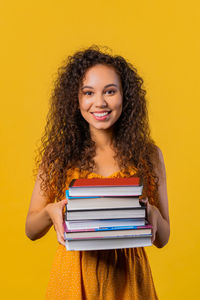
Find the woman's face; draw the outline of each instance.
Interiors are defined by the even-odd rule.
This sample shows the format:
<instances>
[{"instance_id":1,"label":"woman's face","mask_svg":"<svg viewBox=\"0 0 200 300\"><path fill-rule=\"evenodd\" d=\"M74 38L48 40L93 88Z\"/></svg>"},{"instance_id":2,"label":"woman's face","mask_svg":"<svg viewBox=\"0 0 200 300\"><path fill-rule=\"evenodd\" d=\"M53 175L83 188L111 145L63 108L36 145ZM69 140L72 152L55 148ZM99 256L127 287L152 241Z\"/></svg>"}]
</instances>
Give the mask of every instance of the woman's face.
<instances>
[{"instance_id":1,"label":"woman's face","mask_svg":"<svg viewBox=\"0 0 200 300\"><path fill-rule=\"evenodd\" d=\"M123 100L121 82L119 76L113 68L109 66L99 64L88 69L83 79L82 85L79 90L79 105L80 111L84 119L89 123L90 129L103 129L103 130L111 128L113 124L117 121L121 114L122 110L122 104Z\"/></svg>"}]
</instances>

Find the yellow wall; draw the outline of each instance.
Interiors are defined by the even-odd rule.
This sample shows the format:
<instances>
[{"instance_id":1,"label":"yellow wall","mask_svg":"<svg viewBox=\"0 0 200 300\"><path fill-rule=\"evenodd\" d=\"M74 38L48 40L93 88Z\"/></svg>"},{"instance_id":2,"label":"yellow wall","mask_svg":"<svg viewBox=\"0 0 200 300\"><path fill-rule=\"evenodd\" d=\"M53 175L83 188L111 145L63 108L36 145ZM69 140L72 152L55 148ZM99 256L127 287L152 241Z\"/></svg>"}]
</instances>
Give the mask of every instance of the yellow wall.
<instances>
[{"instance_id":1,"label":"yellow wall","mask_svg":"<svg viewBox=\"0 0 200 300\"><path fill-rule=\"evenodd\" d=\"M135 65L144 79L148 94L150 119L153 137L162 150L165 158L168 180L168 188L171 224L171 235L169 244L161 250L153 247L147 249L159 298L163 300L180 299L198 299L199 259L199 197L198 193L199 181L199 113L200 106L199 89L199 32L200 6L199 1L170 0L166 1L141 0L79 1L25 0L13 1L0 1L1 55L1 145L1 217L1 233L1 299L43 299L51 265L57 245L54 229L40 241L32 242L27 239L24 232L24 225L34 182L32 176L33 160L36 143L40 138L45 121L48 105L48 98L57 68L65 57L80 48L89 46L94 43L111 47L115 53L123 55Z\"/></svg>"}]
</instances>

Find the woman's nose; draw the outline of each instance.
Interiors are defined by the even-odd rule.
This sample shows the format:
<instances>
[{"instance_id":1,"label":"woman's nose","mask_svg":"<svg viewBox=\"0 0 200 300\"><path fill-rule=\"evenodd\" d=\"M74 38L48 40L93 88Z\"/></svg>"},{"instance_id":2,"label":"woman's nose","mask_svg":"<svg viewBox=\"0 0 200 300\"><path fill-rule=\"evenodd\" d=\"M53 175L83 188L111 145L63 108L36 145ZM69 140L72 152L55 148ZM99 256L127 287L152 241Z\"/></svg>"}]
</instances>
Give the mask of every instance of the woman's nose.
<instances>
[{"instance_id":1,"label":"woman's nose","mask_svg":"<svg viewBox=\"0 0 200 300\"><path fill-rule=\"evenodd\" d=\"M98 94L100 95L96 95L95 104L97 107L102 107L103 105L103 107L107 106L107 101L106 103L105 95L103 94Z\"/></svg>"}]
</instances>

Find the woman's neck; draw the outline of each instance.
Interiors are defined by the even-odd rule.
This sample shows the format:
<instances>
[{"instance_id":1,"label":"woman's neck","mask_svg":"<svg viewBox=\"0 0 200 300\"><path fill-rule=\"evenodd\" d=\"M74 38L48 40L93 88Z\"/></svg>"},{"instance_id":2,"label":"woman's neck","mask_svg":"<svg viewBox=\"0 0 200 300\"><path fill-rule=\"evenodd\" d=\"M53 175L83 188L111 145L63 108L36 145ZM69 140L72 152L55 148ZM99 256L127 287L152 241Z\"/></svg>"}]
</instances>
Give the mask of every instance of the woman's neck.
<instances>
[{"instance_id":1,"label":"woman's neck","mask_svg":"<svg viewBox=\"0 0 200 300\"><path fill-rule=\"evenodd\" d=\"M116 172L120 171L120 168L118 163L115 158L116 153L113 147L113 131L109 129L110 130L101 130L93 129L93 127L90 131L91 137L94 142L95 142L96 152L94 159L93 157L95 164L94 169L94 173L107 177Z\"/></svg>"},{"instance_id":2,"label":"woman's neck","mask_svg":"<svg viewBox=\"0 0 200 300\"><path fill-rule=\"evenodd\" d=\"M107 148L111 148L112 147L113 133L112 129L104 130L93 129L95 128L91 129L90 128L90 132L92 140L94 141L96 145L96 149L103 150Z\"/></svg>"}]
</instances>

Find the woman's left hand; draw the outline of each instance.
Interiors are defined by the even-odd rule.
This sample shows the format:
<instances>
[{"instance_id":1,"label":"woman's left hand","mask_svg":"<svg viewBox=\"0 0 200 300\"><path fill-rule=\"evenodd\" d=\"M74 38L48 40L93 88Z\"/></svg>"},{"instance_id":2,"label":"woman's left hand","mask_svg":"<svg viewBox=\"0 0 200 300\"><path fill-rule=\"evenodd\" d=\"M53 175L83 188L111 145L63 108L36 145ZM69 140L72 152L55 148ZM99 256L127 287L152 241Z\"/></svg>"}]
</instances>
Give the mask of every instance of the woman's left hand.
<instances>
[{"instance_id":1,"label":"woman's left hand","mask_svg":"<svg viewBox=\"0 0 200 300\"><path fill-rule=\"evenodd\" d=\"M150 204L148 200L148 197L140 199L141 204L145 205L147 210L147 220L152 227L152 236L151 241L152 239L152 244L153 244L156 238L157 229L158 223L158 210L156 206Z\"/></svg>"}]
</instances>

